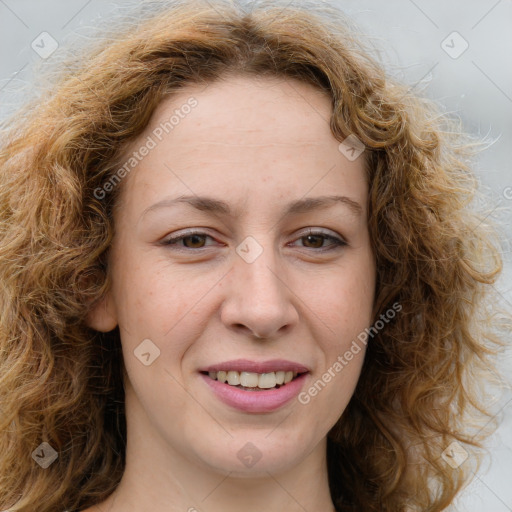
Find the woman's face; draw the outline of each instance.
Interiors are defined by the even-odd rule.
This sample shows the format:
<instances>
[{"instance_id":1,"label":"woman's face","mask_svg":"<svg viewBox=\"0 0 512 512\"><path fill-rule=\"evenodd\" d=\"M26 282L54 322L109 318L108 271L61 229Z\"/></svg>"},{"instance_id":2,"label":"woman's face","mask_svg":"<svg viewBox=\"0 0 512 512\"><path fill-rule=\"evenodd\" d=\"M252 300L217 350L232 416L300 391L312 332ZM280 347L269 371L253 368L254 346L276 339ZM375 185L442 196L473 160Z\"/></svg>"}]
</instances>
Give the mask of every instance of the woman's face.
<instances>
[{"instance_id":1,"label":"woman's face","mask_svg":"<svg viewBox=\"0 0 512 512\"><path fill-rule=\"evenodd\" d=\"M91 313L90 325L105 332L119 325L128 380L125 384L129 445L140 454L180 458L202 468L245 476L286 470L325 448L325 436L341 416L356 386L365 351L357 336L370 325L375 283L375 268L367 225L367 189L363 155L341 146L328 129L332 103L321 91L295 80L231 77L204 87L191 84L160 104L147 128L126 155L137 160L135 168L120 173L122 192L114 220L116 229L111 255L112 288L105 301ZM295 379L279 386L275 385L295 373Z\"/></svg>"}]
</instances>

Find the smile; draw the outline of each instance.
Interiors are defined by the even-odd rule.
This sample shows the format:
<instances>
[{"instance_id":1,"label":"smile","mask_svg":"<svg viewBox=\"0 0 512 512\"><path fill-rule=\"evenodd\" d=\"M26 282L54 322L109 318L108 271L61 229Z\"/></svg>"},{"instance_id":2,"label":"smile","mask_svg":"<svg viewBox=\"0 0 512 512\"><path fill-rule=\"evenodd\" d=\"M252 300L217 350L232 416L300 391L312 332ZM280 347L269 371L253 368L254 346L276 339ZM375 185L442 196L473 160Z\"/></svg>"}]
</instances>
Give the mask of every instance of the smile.
<instances>
[{"instance_id":1,"label":"smile","mask_svg":"<svg viewBox=\"0 0 512 512\"><path fill-rule=\"evenodd\" d=\"M246 359L238 359L221 362L199 369L199 375L207 386L214 399L224 405L243 413L270 413L283 407L297 397L303 388L311 370L306 366L297 362L281 359L257 362Z\"/></svg>"},{"instance_id":2,"label":"smile","mask_svg":"<svg viewBox=\"0 0 512 512\"><path fill-rule=\"evenodd\" d=\"M286 371L282 370L263 373L256 373L252 372L228 370L229 371L218 371L208 372L209 378L222 383L226 383L231 386L248 391L256 391L266 389L278 389L282 386L286 385L300 374L295 371Z\"/></svg>"}]
</instances>

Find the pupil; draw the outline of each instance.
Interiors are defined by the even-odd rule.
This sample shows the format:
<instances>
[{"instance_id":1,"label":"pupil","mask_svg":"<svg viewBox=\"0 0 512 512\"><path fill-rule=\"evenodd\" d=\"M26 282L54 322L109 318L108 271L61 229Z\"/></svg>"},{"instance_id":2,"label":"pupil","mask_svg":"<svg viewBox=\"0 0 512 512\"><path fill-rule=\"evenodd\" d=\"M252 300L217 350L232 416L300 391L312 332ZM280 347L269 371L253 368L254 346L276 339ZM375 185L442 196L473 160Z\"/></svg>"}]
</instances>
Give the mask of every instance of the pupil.
<instances>
[{"instance_id":1,"label":"pupil","mask_svg":"<svg viewBox=\"0 0 512 512\"><path fill-rule=\"evenodd\" d=\"M307 239L308 243L312 241L310 240L313 240L313 246L316 247L321 247L323 242L322 237L323 236L315 235L307 235L305 238ZM315 244L315 238L318 243Z\"/></svg>"},{"instance_id":2,"label":"pupil","mask_svg":"<svg viewBox=\"0 0 512 512\"><path fill-rule=\"evenodd\" d=\"M196 248L198 243L200 247L201 246L201 242L204 242L204 240L202 236L200 235L191 235L183 239L184 242L187 247L191 246L184 241L188 240L192 240L192 246Z\"/></svg>"}]
</instances>

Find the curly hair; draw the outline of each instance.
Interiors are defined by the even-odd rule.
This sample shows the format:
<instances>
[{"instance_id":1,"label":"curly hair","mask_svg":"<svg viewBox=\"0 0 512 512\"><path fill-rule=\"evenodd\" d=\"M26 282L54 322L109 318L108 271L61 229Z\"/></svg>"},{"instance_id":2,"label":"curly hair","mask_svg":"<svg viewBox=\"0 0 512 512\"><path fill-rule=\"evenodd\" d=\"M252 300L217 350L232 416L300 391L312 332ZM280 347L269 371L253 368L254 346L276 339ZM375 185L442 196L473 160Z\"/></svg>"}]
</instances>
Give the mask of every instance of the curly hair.
<instances>
[{"instance_id":1,"label":"curly hair","mask_svg":"<svg viewBox=\"0 0 512 512\"><path fill-rule=\"evenodd\" d=\"M250 12L228 0L207 3L197 0L146 3L139 13L121 21L104 37L59 62L51 87L4 124L0 156L0 508L16 512L59 512L92 506L107 498L120 482L125 466L126 426L122 380L125 375L118 329L102 334L87 327L87 314L110 287L108 255L114 231L112 216L120 186L101 199L96 192L119 168L123 148L144 131L158 103L189 83L211 83L230 74L294 78L326 92L332 100L331 132L340 142L352 134L364 144L369 194L368 224L376 261L377 277L373 315L376 320L396 301L403 307L396 319L371 338L357 388L345 412L329 433L327 459L331 496L338 511L439 511L447 508L467 480L471 464L478 460L491 416L485 409L481 386L504 337L499 328L508 317L500 313L492 286L501 270L500 242L483 217L471 206L478 186L470 164L474 145L455 122L439 114L438 106L389 77L338 9L307 3L295 8L277 0L252 3ZM58 459L43 471L30 456L43 440L57 451ZM454 441L473 456L455 469L445 462L441 454Z\"/></svg>"}]
</instances>

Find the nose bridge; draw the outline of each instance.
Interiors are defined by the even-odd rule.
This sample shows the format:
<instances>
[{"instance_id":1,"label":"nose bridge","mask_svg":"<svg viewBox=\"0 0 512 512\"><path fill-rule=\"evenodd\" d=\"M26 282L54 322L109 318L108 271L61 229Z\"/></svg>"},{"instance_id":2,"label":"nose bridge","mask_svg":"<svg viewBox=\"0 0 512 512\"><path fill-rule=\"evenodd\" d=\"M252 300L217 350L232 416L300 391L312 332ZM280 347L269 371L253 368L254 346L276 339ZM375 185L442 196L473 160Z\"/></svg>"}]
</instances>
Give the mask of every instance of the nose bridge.
<instances>
[{"instance_id":1,"label":"nose bridge","mask_svg":"<svg viewBox=\"0 0 512 512\"><path fill-rule=\"evenodd\" d=\"M267 235L265 246L253 237L247 237L237 248L237 257L235 261L236 271L240 277L240 284L246 287L249 294L249 298L260 299L268 299L261 303L261 307L273 300L282 299L284 294L281 288L285 285L278 277L279 260Z\"/></svg>"},{"instance_id":2,"label":"nose bridge","mask_svg":"<svg viewBox=\"0 0 512 512\"><path fill-rule=\"evenodd\" d=\"M243 325L259 337L268 337L274 334L283 327L294 322L298 317L290 300L289 291L284 281L283 271L279 258L270 242L264 245L252 237L247 237L237 248L233 266L233 270L229 292L223 312L223 318L225 323L238 326Z\"/></svg>"},{"instance_id":3,"label":"nose bridge","mask_svg":"<svg viewBox=\"0 0 512 512\"><path fill-rule=\"evenodd\" d=\"M257 294L263 291L267 297L271 294L275 294L283 284L277 277L276 258L274 252L271 248L266 248L261 255L257 257L255 261L249 263L241 258L242 261L237 262L237 266L244 279L244 281L252 292L252 294Z\"/></svg>"}]
</instances>

